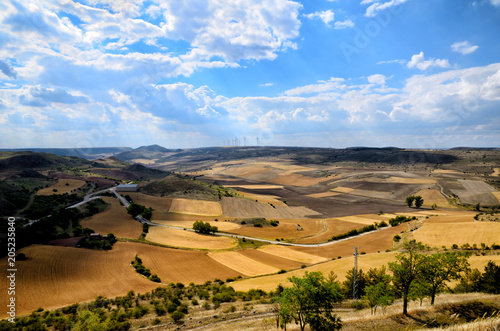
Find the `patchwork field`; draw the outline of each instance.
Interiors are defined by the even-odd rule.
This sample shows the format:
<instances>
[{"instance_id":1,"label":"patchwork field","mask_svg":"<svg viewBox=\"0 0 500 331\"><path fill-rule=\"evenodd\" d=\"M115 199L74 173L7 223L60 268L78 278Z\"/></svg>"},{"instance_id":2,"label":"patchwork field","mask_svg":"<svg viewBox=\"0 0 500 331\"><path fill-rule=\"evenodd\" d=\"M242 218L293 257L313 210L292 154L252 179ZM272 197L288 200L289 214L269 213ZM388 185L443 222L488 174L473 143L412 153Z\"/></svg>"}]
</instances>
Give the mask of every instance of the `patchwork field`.
<instances>
[{"instance_id":1,"label":"patchwork field","mask_svg":"<svg viewBox=\"0 0 500 331\"><path fill-rule=\"evenodd\" d=\"M333 270L341 281L352 266L354 246L361 254L357 264L364 272L394 260L395 252L386 253L386 249L397 250L394 235L412 238L432 246L473 244L500 244L500 223L473 221L474 213L449 204L447 198L456 193L462 202L499 204L500 193L479 178L464 172L420 167L418 172L405 169L375 166L371 169L356 169L351 161L341 167L326 163L320 165L287 157L259 157L257 153L255 158L230 160L222 158L203 168L202 162L190 166L197 181L217 180L220 185L236 188L240 197L224 197L219 201L208 201L172 197L159 197L136 192L127 192L135 202L154 209L152 221L162 225L191 228L195 221L208 222L222 231L237 235L249 236L246 245L233 238L213 235L201 235L190 231L151 225L145 240L177 248L168 248L158 245L119 241L110 252L77 248L34 245L22 249L29 259L18 263L18 314L29 313L40 306L46 309L64 306L72 303L92 300L99 295L110 297L125 295L130 289L139 294L159 286L137 274L129 264L138 254L145 266L160 277L163 283L202 283L216 279L244 278L230 284L237 290L261 289L274 291L279 284L287 284L287 278L293 275L302 276L305 271L321 271L326 274ZM104 197L111 207L80 224L103 234L113 233L120 238L138 239L143 225L132 219L115 198ZM418 216L418 221L385 228L357 237L320 246L312 245L327 242L331 237L378 222L386 221L397 215ZM37 194L66 193L85 184L82 180L64 179ZM240 224L243 218L262 218L279 221L279 225L259 227ZM471 256L471 266L481 269L490 259L500 263L500 255ZM407 208L405 198L412 194L423 196L424 204L422 209ZM249 248L257 238L283 241L283 245L265 244L256 248ZM308 244L308 247L284 246L288 243ZM136 159L144 164L153 164L156 160ZM1 282L0 291L6 292L5 282ZM163 162L167 167L174 162ZM493 175L500 173L497 167Z\"/></svg>"},{"instance_id":2,"label":"patchwork field","mask_svg":"<svg viewBox=\"0 0 500 331\"><path fill-rule=\"evenodd\" d=\"M85 185L85 181L77 179L61 179L56 183L48 187L40 190L35 194L40 195L46 195L61 194L68 193ZM56 190L55 192L53 191Z\"/></svg>"},{"instance_id":3,"label":"patchwork field","mask_svg":"<svg viewBox=\"0 0 500 331\"><path fill-rule=\"evenodd\" d=\"M199 249L207 249L211 250L226 249L233 248L236 244L235 240L230 238L210 235L203 235L191 231L155 226L149 227L149 231L145 239L154 242L175 247Z\"/></svg>"},{"instance_id":4,"label":"patchwork field","mask_svg":"<svg viewBox=\"0 0 500 331\"><path fill-rule=\"evenodd\" d=\"M28 257L27 261L17 262L16 287L23 290L16 291L17 313L21 315L30 313L41 306L47 309L56 308L78 302L94 300L99 294L108 297L122 296L132 289L138 293L143 293L158 287L158 284L150 281L135 272L130 263L136 255L140 256L144 264L160 277L164 283L175 282L190 283L188 282L203 283L216 278L225 279L232 277L237 277L240 273L221 264L209 257L203 252L172 249L136 243L118 242L111 251L101 251L76 248L39 245L30 246L20 250ZM1 282L0 289L3 294L7 292L7 282ZM1 263L6 264L5 257Z\"/></svg>"},{"instance_id":5,"label":"patchwork field","mask_svg":"<svg viewBox=\"0 0 500 331\"><path fill-rule=\"evenodd\" d=\"M121 206L119 202L116 198L108 197L103 197L102 199L111 205L104 211L91 217L89 220L83 220L81 223L82 227L92 228L96 232L105 235L112 232L117 238L130 238L135 239L139 237L142 232L142 224L134 219L127 213L125 208Z\"/></svg>"}]
</instances>

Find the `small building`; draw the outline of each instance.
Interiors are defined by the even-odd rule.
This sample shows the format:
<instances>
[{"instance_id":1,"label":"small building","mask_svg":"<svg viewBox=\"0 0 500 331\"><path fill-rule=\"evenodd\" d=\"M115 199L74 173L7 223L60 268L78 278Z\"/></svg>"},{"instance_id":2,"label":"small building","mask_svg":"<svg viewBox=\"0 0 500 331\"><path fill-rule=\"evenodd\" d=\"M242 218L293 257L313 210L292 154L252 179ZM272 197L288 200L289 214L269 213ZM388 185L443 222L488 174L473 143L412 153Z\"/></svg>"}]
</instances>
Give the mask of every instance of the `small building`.
<instances>
[{"instance_id":1,"label":"small building","mask_svg":"<svg viewBox=\"0 0 500 331\"><path fill-rule=\"evenodd\" d=\"M102 239L102 237L100 233L92 233L88 236L90 236L90 238L97 239Z\"/></svg>"},{"instance_id":2,"label":"small building","mask_svg":"<svg viewBox=\"0 0 500 331\"><path fill-rule=\"evenodd\" d=\"M138 191L138 185L136 184L123 184L117 186L116 189L117 192L134 192Z\"/></svg>"}]
</instances>

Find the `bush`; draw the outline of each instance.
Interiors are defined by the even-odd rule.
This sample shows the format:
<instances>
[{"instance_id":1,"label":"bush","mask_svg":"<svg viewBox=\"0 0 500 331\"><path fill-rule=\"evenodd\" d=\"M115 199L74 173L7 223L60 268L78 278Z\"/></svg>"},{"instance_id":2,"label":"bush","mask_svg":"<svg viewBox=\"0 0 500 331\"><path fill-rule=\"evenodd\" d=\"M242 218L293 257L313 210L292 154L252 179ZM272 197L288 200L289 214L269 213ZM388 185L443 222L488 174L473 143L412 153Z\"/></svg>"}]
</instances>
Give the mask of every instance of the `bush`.
<instances>
[{"instance_id":1,"label":"bush","mask_svg":"<svg viewBox=\"0 0 500 331\"><path fill-rule=\"evenodd\" d=\"M179 323L185 316L185 314L179 311L176 311L171 314L171 318L173 319L175 323Z\"/></svg>"},{"instance_id":2,"label":"bush","mask_svg":"<svg viewBox=\"0 0 500 331\"><path fill-rule=\"evenodd\" d=\"M396 234L393 238L393 239L395 242L399 242L401 240L401 236L397 235Z\"/></svg>"},{"instance_id":3,"label":"bush","mask_svg":"<svg viewBox=\"0 0 500 331\"><path fill-rule=\"evenodd\" d=\"M196 221L193 225L193 229L198 233L207 234L214 233L218 231L218 227L214 226L211 226L209 222Z\"/></svg>"}]
</instances>

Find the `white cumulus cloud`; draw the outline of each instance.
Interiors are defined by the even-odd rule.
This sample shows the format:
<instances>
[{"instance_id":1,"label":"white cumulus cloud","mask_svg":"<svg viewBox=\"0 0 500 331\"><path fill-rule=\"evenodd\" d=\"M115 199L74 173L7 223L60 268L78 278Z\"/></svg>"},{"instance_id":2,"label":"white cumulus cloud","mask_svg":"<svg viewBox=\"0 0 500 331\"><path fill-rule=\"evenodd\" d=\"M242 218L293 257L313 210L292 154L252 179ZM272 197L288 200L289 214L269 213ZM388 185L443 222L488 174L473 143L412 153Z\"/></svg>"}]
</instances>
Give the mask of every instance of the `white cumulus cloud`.
<instances>
[{"instance_id":1,"label":"white cumulus cloud","mask_svg":"<svg viewBox=\"0 0 500 331\"><path fill-rule=\"evenodd\" d=\"M317 12L304 15L309 19L314 19L318 18L324 22L324 24L328 25L329 27L329 23L333 21L334 19L334 12L331 10L327 10L325 11Z\"/></svg>"},{"instance_id":2,"label":"white cumulus cloud","mask_svg":"<svg viewBox=\"0 0 500 331\"><path fill-rule=\"evenodd\" d=\"M446 68L450 67L449 61L446 59L433 59L425 60L424 54L425 53L421 52L418 54L416 54L412 56L411 60L407 63L407 67L410 68L416 68L420 70L426 70L432 67L435 67Z\"/></svg>"}]
</instances>

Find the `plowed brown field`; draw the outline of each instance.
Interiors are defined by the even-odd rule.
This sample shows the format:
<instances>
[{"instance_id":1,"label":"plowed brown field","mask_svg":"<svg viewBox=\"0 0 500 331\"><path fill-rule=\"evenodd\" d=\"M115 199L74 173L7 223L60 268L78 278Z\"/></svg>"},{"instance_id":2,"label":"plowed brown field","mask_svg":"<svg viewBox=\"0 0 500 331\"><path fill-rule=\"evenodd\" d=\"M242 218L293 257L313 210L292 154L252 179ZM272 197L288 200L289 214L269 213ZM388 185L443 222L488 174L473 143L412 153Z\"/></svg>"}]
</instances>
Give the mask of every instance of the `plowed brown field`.
<instances>
[{"instance_id":1,"label":"plowed brown field","mask_svg":"<svg viewBox=\"0 0 500 331\"><path fill-rule=\"evenodd\" d=\"M104 211L95 215L89 220L84 220L81 222L81 226L93 229L94 231L105 235L112 232L116 237L123 238L130 238L135 239L139 237L142 232L142 224L134 219L127 213L125 208L121 206L116 198L108 197L101 198L106 202L112 204Z\"/></svg>"},{"instance_id":2,"label":"plowed brown field","mask_svg":"<svg viewBox=\"0 0 500 331\"><path fill-rule=\"evenodd\" d=\"M268 219L282 219L305 218L309 215L317 215L318 213L313 210L303 207L275 206L275 208L268 204L261 203L244 199L234 198L224 198L220 201L224 216L245 218L260 217L264 217Z\"/></svg>"}]
</instances>

